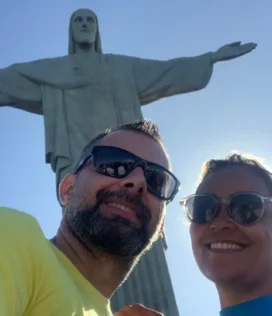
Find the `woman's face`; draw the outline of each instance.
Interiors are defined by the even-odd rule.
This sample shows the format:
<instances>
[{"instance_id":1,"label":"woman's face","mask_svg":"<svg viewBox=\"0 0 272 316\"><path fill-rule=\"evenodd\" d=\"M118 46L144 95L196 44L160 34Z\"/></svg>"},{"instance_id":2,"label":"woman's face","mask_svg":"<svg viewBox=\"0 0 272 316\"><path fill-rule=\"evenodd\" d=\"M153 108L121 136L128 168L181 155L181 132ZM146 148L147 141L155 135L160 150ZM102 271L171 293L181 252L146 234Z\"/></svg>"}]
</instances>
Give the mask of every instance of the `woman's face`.
<instances>
[{"instance_id":1,"label":"woman's face","mask_svg":"<svg viewBox=\"0 0 272 316\"><path fill-rule=\"evenodd\" d=\"M191 224L190 230L193 252L197 263L200 269L205 276L217 284L226 284L239 281L251 282L272 274L272 223L271 218L272 206L270 202L265 203L265 212L262 218L254 224L248 225L240 225L230 219L227 213L227 205L221 204L219 213L212 221L206 224ZM255 192L266 196L270 195L269 191L264 180L247 166L231 166L210 174L205 179L200 186L197 193L204 194L212 194L219 198L226 198L235 193L242 192ZM216 249L211 249L211 243L218 243Z\"/></svg>"}]
</instances>

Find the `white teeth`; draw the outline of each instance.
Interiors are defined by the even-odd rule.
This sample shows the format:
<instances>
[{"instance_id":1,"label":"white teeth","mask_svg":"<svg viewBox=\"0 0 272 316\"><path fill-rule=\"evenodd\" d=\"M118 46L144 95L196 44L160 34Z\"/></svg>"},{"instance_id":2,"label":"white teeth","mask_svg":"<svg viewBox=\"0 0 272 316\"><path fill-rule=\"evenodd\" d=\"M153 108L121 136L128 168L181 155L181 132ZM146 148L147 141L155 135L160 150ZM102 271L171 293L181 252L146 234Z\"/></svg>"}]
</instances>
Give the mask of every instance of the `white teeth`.
<instances>
[{"instance_id":1,"label":"white teeth","mask_svg":"<svg viewBox=\"0 0 272 316\"><path fill-rule=\"evenodd\" d=\"M215 242L210 244L210 249L224 249L222 250L227 249L240 250L243 248L239 245L234 243L218 242Z\"/></svg>"},{"instance_id":2,"label":"white teeth","mask_svg":"<svg viewBox=\"0 0 272 316\"><path fill-rule=\"evenodd\" d=\"M113 203L108 203L109 206L115 207L120 209L126 212L128 212L133 213L131 209L127 207L124 206L124 205L112 202Z\"/></svg>"}]
</instances>

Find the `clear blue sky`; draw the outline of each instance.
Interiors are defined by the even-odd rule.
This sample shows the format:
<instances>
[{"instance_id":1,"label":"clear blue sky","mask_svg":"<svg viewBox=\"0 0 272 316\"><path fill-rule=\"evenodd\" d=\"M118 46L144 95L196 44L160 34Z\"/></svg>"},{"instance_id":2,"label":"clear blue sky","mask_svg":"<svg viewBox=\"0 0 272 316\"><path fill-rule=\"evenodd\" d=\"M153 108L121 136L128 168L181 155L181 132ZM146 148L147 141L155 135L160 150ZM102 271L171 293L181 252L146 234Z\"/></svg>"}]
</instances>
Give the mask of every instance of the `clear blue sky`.
<instances>
[{"instance_id":1,"label":"clear blue sky","mask_svg":"<svg viewBox=\"0 0 272 316\"><path fill-rule=\"evenodd\" d=\"M82 7L89 7L98 14L104 52L117 53L157 59L168 59L181 56L192 56L214 50L224 44L239 40L246 41L255 41L260 45L253 53L236 60L216 65L211 82L207 88L199 92L171 98L157 102L143 108L144 115L158 123L173 162L174 171L181 180L182 188L180 195L168 208L166 227L169 245L167 256L177 301L181 315L208 316L218 315L219 305L214 286L198 272L191 252L188 231L178 204L178 198L191 193L198 178L203 161L212 157L222 157L232 150L242 150L265 158L268 164L272 162L271 139L271 84L272 56L271 38L272 22L271 15L272 5L270 0L163 0L114 1L98 0L57 0L38 1L24 0L1 0L0 38L1 48L0 69L13 63L48 57L56 57L67 53L68 37L68 20L73 10ZM0 108L0 163L1 167L0 204L25 211L35 216L48 237L54 234L60 221L61 211L55 197L55 179L50 167L45 164L43 117L8 108Z\"/></svg>"}]
</instances>

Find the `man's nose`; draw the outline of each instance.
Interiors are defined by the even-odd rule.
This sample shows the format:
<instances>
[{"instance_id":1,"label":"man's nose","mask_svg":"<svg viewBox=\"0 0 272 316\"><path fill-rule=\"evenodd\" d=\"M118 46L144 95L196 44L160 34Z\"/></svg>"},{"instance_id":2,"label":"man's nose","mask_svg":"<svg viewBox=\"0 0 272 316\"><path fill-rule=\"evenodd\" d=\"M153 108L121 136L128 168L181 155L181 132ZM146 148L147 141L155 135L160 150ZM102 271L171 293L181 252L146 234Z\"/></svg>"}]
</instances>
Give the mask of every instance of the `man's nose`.
<instances>
[{"instance_id":1,"label":"man's nose","mask_svg":"<svg viewBox=\"0 0 272 316\"><path fill-rule=\"evenodd\" d=\"M212 221L210 224L210 228L215 231L218 232L231 232L237 229L237 227L235 224L228 215L226 206L222 204L220 208L220 210L217 215Z\"/></svg>"},{"instance_id":2,"label":"man's nose","mask_svg":"<svg viewBox=\"0 0 272 316\"><path fill-rule=\"evenodd\" d=\"M129 175L122 179L121 180L120 186L124 189L135 195L141 195L147 192L147 186L146 181L143 170L141 167L138 167L132 171Z\"/></svg>"}]
</instances>

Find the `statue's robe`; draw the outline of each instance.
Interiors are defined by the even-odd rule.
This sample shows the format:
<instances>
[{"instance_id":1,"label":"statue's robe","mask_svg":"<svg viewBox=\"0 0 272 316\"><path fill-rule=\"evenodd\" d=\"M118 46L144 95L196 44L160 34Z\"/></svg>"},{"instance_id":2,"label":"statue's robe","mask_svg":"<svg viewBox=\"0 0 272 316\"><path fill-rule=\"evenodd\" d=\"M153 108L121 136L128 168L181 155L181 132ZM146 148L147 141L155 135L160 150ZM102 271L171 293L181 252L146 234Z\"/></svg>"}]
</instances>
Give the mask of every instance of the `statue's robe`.
<instances>
[{"instance_id":1,"label":"statue's robe","mask_svg":"<svg viewBox=\"0 0 272 316\"><path fill-rule=\"evenodd\" d=\"M213 67L211 52L197 57L180 58L164 61L150 60L118 55L93 53L86 55L75 55L16 64L0 70L0 105L8 105L32 112L44 115L46 154L46 162L51 164L53 170L57 175L57 185L64 175L72 170L73 166L84 146L94 137L105 129L134 121L142 118L141 106L166 97L195 91L205 88L211 78Z\"/></svg>"}]
</instances>

